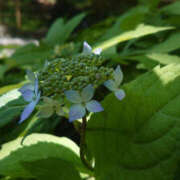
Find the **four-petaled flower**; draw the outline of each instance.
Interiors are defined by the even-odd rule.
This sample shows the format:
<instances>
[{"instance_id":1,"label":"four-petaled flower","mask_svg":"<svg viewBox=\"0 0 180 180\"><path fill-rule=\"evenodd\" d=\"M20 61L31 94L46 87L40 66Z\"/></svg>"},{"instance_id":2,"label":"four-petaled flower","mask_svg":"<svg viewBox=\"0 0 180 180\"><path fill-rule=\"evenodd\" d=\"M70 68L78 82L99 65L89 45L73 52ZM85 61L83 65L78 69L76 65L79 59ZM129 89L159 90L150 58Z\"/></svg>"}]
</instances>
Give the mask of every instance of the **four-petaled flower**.
<instances>
[{"instance_id":1,"label":"four-petaled flower","mask_svg":"<svg viewBox=\"0 0 180 180\"><path fill-rule=\"evenodd\" d=\"M114 92L116 97L120 100L121 100L125 97L125 93L124 90L120 89L119 87L122 82L123 78L123 74L121 70L119 64L113 73L113 80L107 80L104 84L110 91Z\"/></svg>"},{"instance_id":2,"label":"four-petaled flower","mask_svg":"<svg viewBox=\"0 0 180 180\"><path fill-rule=\"evenodd\" d=\"M35 107L39 101L40 99L40 93L38 89L38 79L36 75L32 72L28 71L27 73L28 79L32 82L30 83L25 85L21 88L19 90L21 93L23 97L26 102L30 102L29 103L24 109L21 115L19 123L21 123L29 117L35 108Z\"/></svg>"},{"instance_id":3,"label":"four-petaled flower","mask_svg":"<svg viewBox=\"0 0 180 180\"><path fill-rule=\"evenodd\" d=\"M100 48L98 48L93 51L91 46L85 41L84 40L83 47L83 53L89 54L93 53L97 55L100 55L102 51L102 49Z\"/></svg>"},{"instance_id":4,"label":"four-petaled flower","mask_svg":"<svg viewBox=\"0 0 180 180\"><path fill-rule=\"evenodd\" d=\"M53 115L54 112L56 112L56 114L60 116L64 116L63 106L62 108L61 104L62 106L62 102L58 102L57 100L54 100L48 97L42 97L43 99L43 105L41 106L40 107L39 117L46 118L48 118Z\"/></svg>"},{"instance_id":5,"label":"four-petaled flower","mask_svg":"<svg viewBox=\"0 0 180 180\"><path fill-rule=\"evenodd\" d=\"M103 108L98 101L94 100L91 100L94 94L94 89L92 85L88 85L83 89L81 93L80 93L77 91L71 90L65 91L66 98L71 102L75 104L70 107L69 116L69 121L71 122L75 120L79 119L85 116L86 114L86 109L90 112L100 112L104 110Z\"/></svg>"}]
</instances>

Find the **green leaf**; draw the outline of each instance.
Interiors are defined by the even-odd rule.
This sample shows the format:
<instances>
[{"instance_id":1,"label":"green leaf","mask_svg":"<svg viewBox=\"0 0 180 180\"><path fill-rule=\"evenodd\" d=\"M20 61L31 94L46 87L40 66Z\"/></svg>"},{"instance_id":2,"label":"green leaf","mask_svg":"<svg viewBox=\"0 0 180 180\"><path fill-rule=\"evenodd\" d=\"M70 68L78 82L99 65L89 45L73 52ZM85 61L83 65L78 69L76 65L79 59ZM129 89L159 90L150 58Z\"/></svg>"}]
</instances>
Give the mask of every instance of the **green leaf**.
<instances>
[{"instance_id":1,"label":"green leaf","mask_svg":"<svg viewBox=\"0 0 180 180\"><path fill-rule=\"evenodd\" d=\"M180 132L180 65L172 64L163 68L157 67L151 72L146 73L130 83L124 86L126 96L122 101L118 101L112 93L106 97L102 104L105 110L104 112L93 115L88 122L87 133L87 145L95 158L95 175L98 180L115 180L119 179L134 180L168 180L173 179L175 170L176 170L178 158L178 150L177 145Z\"/></svg>"},{"instance_id":2,"label":"green leaf","mask_svg":"<svg viewBox=\"0 0 180 180\"><path fill-rule=\"evenodd\" d=\"M0 128L1 128L11 122L14 118L18 117L24 108L25 106L25 100L24 102L23 98L19 98L17 99L16 99L7 103L2 107L0 109Z\"/></svg>"},{"instance_id":3,"label":"green leaf","mask_svg":"<svg viewBox=\"0 0 180 180\"><path fill-rule=\"evenodd\" d=\"M176 33L174 33L167 39L161 43L157 43L159 44L153 46L149 51L148 49L148 52L157 53L167 53L173 51L177 49L180 49L180 32Z\"/></svg>"},{"instance_id":4,"label":"green leaf","mask_svg":"<svg viewBox=\"0 0 180 180\"><path fill-rule=\"evenodd\" d=\"M60 41L61 41L62 31L63 33L64 23L63 18L58 18L52 25L49 30L46 36L45 42L46 41L48 43L55 44Z\"/></svg>"},{"instance_id":5,"label":"green leaf","mask_svg":"<svg viewBox=\"0 0 180 180\"><path fill-rule=\"evenodd\" d=\"M180 10L179 12L180 6L180 2L178 1L176 2L175 2L162 8L161 11L161 12L172 15L180 15Z\"/></svg>"},{"instance_id":6,"label":"green leaf","mask_svg":"<svg viewBox=\"0 0 180 180\"><path fill-rule=\"evenodd\" d=\"M83 13L80 14L74 17L65 24L62 18L57 19L51 27L47 34L45 41L49 44L53 45L60 44L64 43L69 37L73 30L75 29L85 16L85 14Z\"/></svg>"},{"instance_id":7,"label":"green leaf","mask_svg":"<svg viewBox=\"0 0 180 180\"><path fill-rule=\"evenodd\" d=\"M48 159L44 159L35 161L29 163L25 162L22 163L23 167L33 175L31 176L34 176L38 178L38 180L51 180L49 179L58 180L71 180L69 179L75 180L79 180L81 179L79 174L78 172L70 163L63 160L59 158L46 158Z\"/></svg>"},{"instance_id":8,"label":"green leaf","mask_svg":"<svg viewBox=\"0 0 180 180\"><path fill-rule=\"evenodd\" d=\"M21 66L28 65L35 65L36 69L39 65L40 68L40 64L44 62L47 59L53 54L53 49L49 45L44 43L40 43L40 45L38 46L34 44L28 44L17 49L14 54L10 57L11 60L15 60L16 64Z\"/></svg>"},{"instance_id":9,"label":"green leaf","mask_svg":"<svg viewBox=\"0 0 180 180\"><path fill-rule=\"evenodd\" d=\"M103 37L99 40L102 41L103 39L103 41L113 37L114 36L119 35L121 32L131 30L135 28L138 24L142 23L145 18L145 16L148 12L148 8L144 6L138 6L129 10L119 17L117 19L115 24L109 29L107 31Z\"/></svg>"},{"instance_id":10,"label":"green leaf","mask_svg":"<svg viewBox=\"0 0 180 180\"><path fill-rule=\"evenodd\" d=\"M5 105L9 102L19 98L21 95L21 93L17 90L19 89L16 89L9 91L1 96L0 97L0 108Z\"/></svg>"},{"instance_id":11,"label":"green leaf","mask_svg":"<svg viewBox=\"0 0 180 180\"><path fill-rule=\"evenodd\" d=\"M172 63L179 64L180 64L180 57L178 56L166 54L158 53L151 53L153 54L149 54L145 56L161 64L167 65Z\"/></svg>"},{"instance_id":12,"label":"green leaf","mask_svg":"<svg viewBox=\"0 0 180 180\"><path fill-rule=\"evenodd\" d=\"M23 82L16 84L8 85L1 88L0 89L0 95L4 95L3 94L8 92L8 91L19 88L23 86L25 82L23 80Z\"/></svg>"},{"instance_id":13,"label":"green leaf","mask_svg":"<svg viewBox=\"0 0 180 180\"><path fill-rule=\"evenodd\" d=\"M156 8L160 2L160 0L138 0L139 2L140 3L147 6L151 8Z\"/></svg>"},{"instance_id":14,"label":"green leaf","mask_svg":"<svg viewBox=\"0 0 180 180\"><path fill-rule=\"evenodd\" d=\"M56 174L62 173L63 176L65 172L70 177L73 175L78 179L80 179L78 175L78 171L88 172L82 164L79 155L79 148L75 143L68 139L64 137L60 138L52 135L44 134L33 134L26 137L24 141L22 146L21 144L22 138L19 138L13 141L7 143L3 145L0 154L0 175L4 175L14 177L33 177L34 175L41 178L47 176L48 178L50 172L48 172L49 165L47 164L50 163L53 167L50 169L55 168L53 172L57 171ZM53 159L57 159L54 162L57 166L52 165L53 163ZM38 170L40 172L35 172ZM73 172L74 174L69 174ZM66 167L69 166L69 168Z\"/></svg>"},{"instance_id":15,"label":"green leaf","mask_svg":"<svg viewBox=\"0 0 180 180\"><path fill-rule=\"evenodd\" d=\"M100 49L105 50L113 46L117 45L117 44L131 39L138 38L148 35L156 33L162 31L173 29L173 27L156 27L148 25L140 24L135 30L129 31L112 38L108 40L101 43L93 48L93 50L97 48L102 48Z\"/></svg>"},{"instance_id":16,"label":"green leaf","mask_svg":"<svg viewBox=\"0 0 180 180\"><path fill-rule=\"evenodd\" d=\"M3 80L5 72L7 71L8 67L5 65L0 65L0 80Z\"/></svg>"}]
</instances>

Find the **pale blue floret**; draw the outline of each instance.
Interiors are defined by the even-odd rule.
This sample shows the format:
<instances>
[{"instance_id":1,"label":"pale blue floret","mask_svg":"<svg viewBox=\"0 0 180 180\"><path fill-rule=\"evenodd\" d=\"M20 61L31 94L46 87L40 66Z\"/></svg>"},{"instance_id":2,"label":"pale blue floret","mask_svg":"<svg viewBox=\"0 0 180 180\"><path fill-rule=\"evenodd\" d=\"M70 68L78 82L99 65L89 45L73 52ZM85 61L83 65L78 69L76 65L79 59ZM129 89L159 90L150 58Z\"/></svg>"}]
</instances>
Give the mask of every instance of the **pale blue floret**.
<instances>
[{"instance_id":1,"label":"pale blue floret","mask_svg":"<svg viewBox=\"0 0 180 180\"><path fill-rule=\"evenodd\" d=\"M29 103L24 109L21 115L19 123L21 123L29 117L33 111L34 111L35 107L39 101L40 99L40 93L38 89L38 79L33 72L28 71L27 73L28 79L32 82L30 83L25 85L21 88L19 90L21 93L23 97L26 102L30 102Z\"/></svg>"},{"instance_id":2,"label":"pale blue floret","mask_svg":"<svg viewBox=\"0 0 180 180\"><path fill-rule=\"evenodd\" d=\"M121 100L125 97L125 93L124 90L120 89L119 87L121 84L123 80L123 74L121 70L119 64L113 73L113 80L109 80L104 83L104 84L110 91L114 92L115 96L120 100Z\"/></svg>"},{"instance_id":3,"label":"pale blue floret","mask_svg":"<svg viewBox=\"0 0 180 180\"><path fill-rule=\"evenodd\" d=\"M95 100L90 100L93 98L94 94L94 89L92 85L88 85L83 89L81 93L77 92L79 91L70 90L65 92L65 94L68 100L74 104L70 107L69 116L69 121L71 122L75 120L79 119L85 116L86 112L86 110L90 112L94 112L94 113L103 111L104 110L100 103L99 102Z\"/></svg>"},{"instance_id":4,"label":"pale blue floret","mask_svg":"<svg viewBox=\"0 0 180 180\"><path fill-rule=\"evenodd\" d=\"M83 53L84 53L88 54L93 53L97 55L100 55L102 51L102 49L100 48L98 48L93 51L91 46L85 41L84 40L83 47Z\"/></svg>"}]
</instances>

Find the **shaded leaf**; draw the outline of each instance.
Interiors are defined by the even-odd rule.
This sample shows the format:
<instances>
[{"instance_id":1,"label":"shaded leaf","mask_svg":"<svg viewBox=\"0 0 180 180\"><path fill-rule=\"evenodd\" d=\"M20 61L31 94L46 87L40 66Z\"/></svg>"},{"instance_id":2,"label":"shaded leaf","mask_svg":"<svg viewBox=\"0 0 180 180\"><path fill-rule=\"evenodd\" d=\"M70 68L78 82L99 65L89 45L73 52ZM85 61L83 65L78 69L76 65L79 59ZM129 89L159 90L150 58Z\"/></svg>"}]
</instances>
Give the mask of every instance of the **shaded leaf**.
<instances>
[{"instance_id":1,"label":"shaded leaf","mask_svg":"<svg viewBox=\"0 0 180 180\"><path fill-rule=\"evenodd\" d=\"M178 162L178 151L177 142L180 132L180 113L179 109L180 105L180 65L176 64L172 64L162 68L157 67L151 72L146 73L130 83L124 86L126 97L123 101L118 101L112 94L106 97L102 104L105 110L102 113L94 114L88 122L87 133L87 145L95 158L95 175L98 180L115 180L119 179L134 180L152 180L156 179L161 180L166 180L173 179L175 170Z\"/></svg>"}]
</instances>

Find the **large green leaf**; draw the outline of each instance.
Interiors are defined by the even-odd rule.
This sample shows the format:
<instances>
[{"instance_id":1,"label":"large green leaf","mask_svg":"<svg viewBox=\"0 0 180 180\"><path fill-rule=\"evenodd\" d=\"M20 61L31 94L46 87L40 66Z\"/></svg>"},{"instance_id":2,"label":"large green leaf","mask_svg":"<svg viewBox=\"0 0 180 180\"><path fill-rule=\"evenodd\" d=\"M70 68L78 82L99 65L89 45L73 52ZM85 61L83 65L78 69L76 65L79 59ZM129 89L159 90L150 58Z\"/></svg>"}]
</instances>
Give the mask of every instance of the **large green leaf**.
<instances>
[{"instance_id":1,"label":"large green leaf","mask_svg":"<svg viewBox=\"0 0 180 180\"><path fill-rule=\"evenodd\" d=\"M78 25L85 16L85 14L83 13L80 14L74 17L65 24L62 18L57 19L51 27L47 34L45 41L49 44L53 45L60 44L64 43L68 38L77 25Z\"/></svg>"},{"instance_id":2,"label":"large green leaf","mask_svg":"<svg viewBox=\"0 0 180 180\"><path fill-rule=\"evenodd\" d=\"M148 25L140 24L135 30L124 32L126 33L121 34L110 39L101 43L93 48L94 49L98 48L102 48L102 50L105 50L113 46L117 45L117 44L131 39L138 38L148 35L153 34L158 32L172 29L172 27L156 27Z\"/></svg>"},{"instance_id":3,"label":"large green leaf","mask_svg":"<svg viewBox=\"0 0 180 180\"><path fill-rule=\"evenodd\" d=\"M30 177L37 176L41 178L49 175L48 170L50 163L52 167L51 170L54 168L53 172L59 175L59 179L65 180L63 178L65 173L70 177L74 175L75 179L81 179L77 171L79 170L83 172L88 172L83 166L79 157L79 149L77 145L73 142L65 137L61 137L61 138L46 134L33 134L25 138L22 146L21 143L22 137L3 145L0 154L0 175L5 175L13 177ZM53 165L53 158L54 160L55 165ZM72 172L74 174L68 174ZM51 177L55 180L56 178ZM69 168L66 167L69 166Z\"/></svg>"},{"instance_id":4,"label":"large green leaf","mask_svg":"<svg viewBox=\"0 0 180 180\"><path fill-rule=\"evenodd\" d=\"M48 159L43 159L34 161L29 163L30 162L23 162L22 164L25 168L28 171L39 180L51 180L49 179L58 180L71 180L69 179L75 180L79 180L81 179L79 174L78 172L70 163L59 158L46 158ZM58 168L55 168L56 167Z\"/></svg>"},{"instance_id":5,"label":"large green leaf","mask_svg":"<svg viewBox=\"0 0 180 180\"><path fill-rule=\"evenodd\" d=\"M106 97L102 104L105 110L104 112L92 116L92 117L88 123L87 138L88 147L92 152L95 158L95 173L97 180L115 180L119 179L132 180L173 180L174 172L177 166L178 157L177 152L177 142L180 132L180 65L172 64L163 68L157 67L153 71L141 76L123 87L126 93L126 97L121 101L117 100L113 93Z\"/></svg>"}]
</instances>

